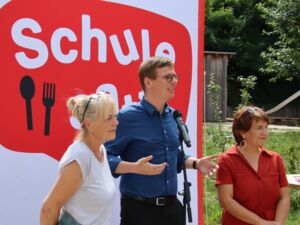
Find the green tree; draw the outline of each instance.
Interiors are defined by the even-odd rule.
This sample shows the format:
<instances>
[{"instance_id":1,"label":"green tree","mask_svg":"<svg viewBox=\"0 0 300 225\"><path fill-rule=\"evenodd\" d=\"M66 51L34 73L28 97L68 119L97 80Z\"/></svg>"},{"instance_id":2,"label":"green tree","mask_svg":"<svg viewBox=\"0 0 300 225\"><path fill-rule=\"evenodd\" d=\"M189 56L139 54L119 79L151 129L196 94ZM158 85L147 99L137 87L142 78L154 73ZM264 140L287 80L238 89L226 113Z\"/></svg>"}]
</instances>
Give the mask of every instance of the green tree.
<instances>
[{"instance_id":1,"label":"green tree","mask_svg":"<svg viewBox=\"0 0 300 225\"><path fill-rule=\"evenodd\" d=\"M254 91L252 91L252 103L256 105L262 105L266 108L273 107L294 93L299 90L300 79L296 79L299 75L300 60L299 39L300 31L299 27L300 7L299 9L300 0L206 0L205 31L205 50L236 52L236 56L232 57L229 61L228 70L228 105L234 108L239 105L241 84L237 81L238 76L242 74L245 78L251 75L257 77L257 84ZM300 98L291 104L295 107L299 106ZM270 80L277 81L277 83L271 83Z\"/></svg>"},{"instance_id":2,"label":"green tree","mask_svg":"<svg viewBox=\"0 0 300 225\"><path fill-rule=\"evenodd\" d=\"M262 34L264 30L269 30L269 26L265 23L264 18L261 16L262 12L257 7L259 2L263 2L267 0L207 0L206 3L205 30L205 50L236 52L236 56L232 57L229 62L228 73L228 105L235 107L238 106L240 99L240 95L239 90L241 87L237 80L238 76L242 74L246 77L253 75L257 77L257 83L265 88L268 81L269 80L263 79L263 72L258 69L264 67L266 62L261 56L261 52L265 51L275 40ZM256 103L256 92L253 95L253 102ZM259 94L258 96L267 96L265 95Z\"/></svg>"},{"instance_id":3,"label":"green tree","mask_svg":"<svg viewBox=\"0 0 300 225\"><path fill-rule=\"evenodd\" d=\"M205 28L205 50L237 52L237 56L230 60L229 76L233 77L236 81L237 76L241 74L248 76L252 74L256 76L260 73L259 69L265 65L265 61L261 56L261 52L267 49L275 40L262 34L264 30L269 30L269 26L265 22L262 16L262 11L257 8L259 2L263 2L267 0L207 0L206 3Z\"/></svg>"},{"instance_id":4,"label":"green tree","mask_svg":"<svg viewBox=\"0 0 300 225\"><path fill-rule=\"evenodd\" d=\"M239 75L238 80L241 84L242 88L240 89L241 99L241 103L240 103L238 108L249 105L251 102L252 97L250 93L250 90L255 88L256 84L257 77L256 77L252 75L247 77L240 76Z\"/></svg>"},{"instance_id":5,"label":"green tree","mask_svg":"<svg viewBox=\"0 0 300 225\"><path fill-rule=\"evenodd\" d=\"M264 72L272 75L276 74L276 76L272 76L273 81L283 78L287 80L300 79L300 0L270 0L264 3L260 3L258 8L262 11L262 15L265 19L267 24L272 27L272 31L265 31L265 34L270 37L274 37L278 40L262 53L262 57L267 60L266 67L260 70Z\"/></svg>"}]
</instances>

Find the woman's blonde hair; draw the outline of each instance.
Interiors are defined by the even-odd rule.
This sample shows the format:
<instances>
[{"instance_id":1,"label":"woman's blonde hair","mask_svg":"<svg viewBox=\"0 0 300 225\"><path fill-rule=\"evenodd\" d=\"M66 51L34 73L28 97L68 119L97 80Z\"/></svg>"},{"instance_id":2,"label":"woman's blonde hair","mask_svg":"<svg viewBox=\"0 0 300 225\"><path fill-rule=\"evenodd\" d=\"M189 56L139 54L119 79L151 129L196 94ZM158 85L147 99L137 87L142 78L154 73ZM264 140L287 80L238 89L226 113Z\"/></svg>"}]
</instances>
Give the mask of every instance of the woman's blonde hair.
<instances>
[{"instance_id":1,"label":"woman's blonde hair","mask_svg":"<svg viewBox=\"0 0 300 225\"><path fill-rule=\"evenodd\" d=\"M98 92L100 93L96 93L88 95L78 95L80 96L70 97L67 101L67 106L73 117L77 119L80 122L81 128L75 139L77 139L85 135L87 131L86 127L85 126L85 119L87 118L93 121L95 121L99 119L105 119L111 111L111 108L116 109L115 103L111 95L108 94L104 92Z\"/></svg>"}]
</instances>

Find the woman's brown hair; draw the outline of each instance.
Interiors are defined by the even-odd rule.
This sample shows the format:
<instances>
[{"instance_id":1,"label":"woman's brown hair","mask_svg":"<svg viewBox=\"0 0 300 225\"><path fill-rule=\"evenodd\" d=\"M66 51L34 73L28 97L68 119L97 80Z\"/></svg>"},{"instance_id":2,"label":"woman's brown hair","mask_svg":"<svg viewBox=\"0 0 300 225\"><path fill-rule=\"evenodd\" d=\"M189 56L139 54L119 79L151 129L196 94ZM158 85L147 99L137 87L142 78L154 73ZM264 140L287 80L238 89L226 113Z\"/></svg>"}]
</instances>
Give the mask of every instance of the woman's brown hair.
<instances>
[{"instance_id":1,"label":"woman's brown hair","mask_svg":"<svg viewBox=\"0 0 300 225\"><path fill-rule=\"evenodd\" d=\"M243 136L242 138L241 132L246 132L250 130L251 128L252 122L253 120L257 121L261 120L266 121L269 125L269 120L267 115L264 111L264 110L258 107L252 106L244 106L236 111L234 114L234 119L233 123L232 128L233 135L238 145L243 141Z\"/></svg>"}]
</instances>

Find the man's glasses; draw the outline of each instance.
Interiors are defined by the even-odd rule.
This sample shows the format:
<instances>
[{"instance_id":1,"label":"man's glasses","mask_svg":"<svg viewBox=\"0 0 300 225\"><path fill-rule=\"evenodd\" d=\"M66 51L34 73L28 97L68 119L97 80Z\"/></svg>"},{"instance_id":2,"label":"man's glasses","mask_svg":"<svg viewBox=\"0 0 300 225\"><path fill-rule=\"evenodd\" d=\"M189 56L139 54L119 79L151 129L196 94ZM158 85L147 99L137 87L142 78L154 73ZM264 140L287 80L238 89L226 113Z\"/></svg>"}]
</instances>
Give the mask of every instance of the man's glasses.
<instances>
[{"instance_id":1,"label":"man's glasses","mask_svg":"<svg viewBox=\"0 0 300 225\"><path fill-rule=\"evenodd\" d=\"M167 81L171 83L173 80L174 79L176 79L178 82L179 78L179 74L165 74L167 75L157 76L158 77L162 77L162 78L167 80Z\"/></svg>"}]
</instances>

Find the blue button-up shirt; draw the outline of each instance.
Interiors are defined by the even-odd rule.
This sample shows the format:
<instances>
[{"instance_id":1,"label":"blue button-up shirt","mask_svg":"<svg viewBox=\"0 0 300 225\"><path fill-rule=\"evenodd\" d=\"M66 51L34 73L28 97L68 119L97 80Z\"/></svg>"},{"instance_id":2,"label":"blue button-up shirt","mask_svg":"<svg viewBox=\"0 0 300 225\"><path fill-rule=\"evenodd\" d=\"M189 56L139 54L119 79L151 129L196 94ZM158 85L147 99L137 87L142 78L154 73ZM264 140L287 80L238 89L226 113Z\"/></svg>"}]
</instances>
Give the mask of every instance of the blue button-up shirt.
<instances>
[{"instance_id":1,"label":"blue button-up shirt","mask_svg":"<svg viewBox=\"0 0 300 225\"><path fill-rule=\"evenodd\" d=\"M120 111L118 117L119 124L117 128L116 139L105 144L107 150L108 160L113 174L116 178L118 175L113 173L121 160L135 162L141 158L151 155L154 157L150 162L154 164L160 164L164 162L168 164L164 171L158 175L143 175L131 173L122 174L120 184L120 191L129 195L147 197L155 197L165 195L176 195L177 191L177 172L180 172L183 160L179 155L179 134L177 126L172 114L174 110L170 106L166 105L162 114L151 104L143 98L140 103L135 103L131 105L123 107Z\"/></svg>"}]
</instances>

